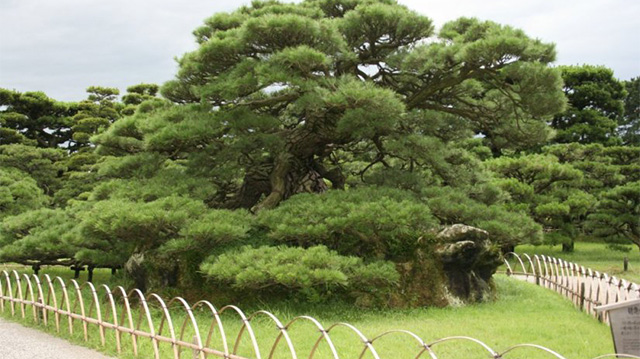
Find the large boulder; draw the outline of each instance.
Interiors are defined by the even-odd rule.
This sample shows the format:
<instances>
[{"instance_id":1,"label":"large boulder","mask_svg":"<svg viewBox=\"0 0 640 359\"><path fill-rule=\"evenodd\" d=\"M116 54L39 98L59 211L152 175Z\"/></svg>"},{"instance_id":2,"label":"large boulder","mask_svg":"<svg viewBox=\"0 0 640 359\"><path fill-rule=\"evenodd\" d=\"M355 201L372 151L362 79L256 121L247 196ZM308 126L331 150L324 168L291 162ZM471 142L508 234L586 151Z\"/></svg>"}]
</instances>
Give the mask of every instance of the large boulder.
<instances>
[{"instance_id":1,"label":"large boulder","mask_svg":"<svg viewBox=\"0 0 640 359\"><path fill-rule=\"evenodd\" d=\"M481 229L461 224L455 224L440 231L437 236L438 244L435 249L435 254L442 264L448 283L448 292L454 298L449 298L450 302L460 301L465 302L474 302L481 301L491 298L493 294L493 288L491 279L496 270L502 264L502 259L499 248L489 240L489 233Z\"/></svg>"}]
</instances>

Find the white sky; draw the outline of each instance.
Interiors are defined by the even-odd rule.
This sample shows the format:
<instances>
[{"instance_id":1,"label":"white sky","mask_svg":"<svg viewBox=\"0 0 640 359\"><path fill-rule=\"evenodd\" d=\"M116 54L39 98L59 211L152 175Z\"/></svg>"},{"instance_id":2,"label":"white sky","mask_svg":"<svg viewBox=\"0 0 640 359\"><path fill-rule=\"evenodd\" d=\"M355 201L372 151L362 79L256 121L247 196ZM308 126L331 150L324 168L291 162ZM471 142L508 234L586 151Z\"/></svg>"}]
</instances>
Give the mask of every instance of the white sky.
<instances>
[{"instance_id":1,"label":"white sky","mask_svg":"<svg viewBox=\"0 0 640 359\"><path fill-rule=\"evenodd\" d=\"M43 91L57 100L76 101L86 98L85 89L91 85L119 87L122 94L127 86L143 82L161 84L174 76L177 68L174 58L194 49L195 45L191 32L213 13L232 10L249 1L187 0L0 0L0 87L22 91ZM629 79L640 74L640 0L400 0L410 8L430 17L438 27L447 21L463 16L474 16L523 29L529 36L557 44L558 58L557 64L590 64L611 67L618 78Z\"/></svg>"}]
</instances>

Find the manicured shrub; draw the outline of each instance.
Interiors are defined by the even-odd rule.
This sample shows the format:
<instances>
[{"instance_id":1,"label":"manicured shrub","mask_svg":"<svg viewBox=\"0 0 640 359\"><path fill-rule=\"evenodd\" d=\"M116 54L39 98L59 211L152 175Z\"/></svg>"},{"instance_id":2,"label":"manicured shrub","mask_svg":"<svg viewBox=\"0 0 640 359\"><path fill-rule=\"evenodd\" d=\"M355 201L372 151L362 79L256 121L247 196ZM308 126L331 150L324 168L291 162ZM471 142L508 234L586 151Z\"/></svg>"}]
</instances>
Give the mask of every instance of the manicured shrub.
<instances>
[{"instance_id":1,"label":"manicured shrub","mask_svg":"<svg viewBox=\"0 0 640 359\"><path fill-rule=\"evenodd\" d=\"M365 293L375 293L379 296L389 293L390 289L399 281L399 275L392 263L380 261L366 263L360 258L340 255L324 246L316 246L308 248L277 246L262 246L258 248L245 246L238 249L227 252L219 256L211 256L202 263L201 268L205 275L218 283L229 286L235 291L249 295L283 293L311 301L320 301L334 294L349 294L356 297Z\"/></svg>"},{"instance_id":2,"label":"manicured shrub","mask_svg":"<svg viewBox=\"0 0 640 359\"><path fill-rule=\"evenodd\" d=\"M394 189L369 187L351 189L344 191L331 191L322 195L312 194L301 194L294 196L273 210L260 213L258 222L267 229L270 237L277 242L309 247L316 245L324 245L343 255L353 255L365 258L372 258L399 261L409 260L415 254L417 249L426 245L431 234L439 226L428 206L418 200L409 192Z\"/></svg>"}]
</instances>

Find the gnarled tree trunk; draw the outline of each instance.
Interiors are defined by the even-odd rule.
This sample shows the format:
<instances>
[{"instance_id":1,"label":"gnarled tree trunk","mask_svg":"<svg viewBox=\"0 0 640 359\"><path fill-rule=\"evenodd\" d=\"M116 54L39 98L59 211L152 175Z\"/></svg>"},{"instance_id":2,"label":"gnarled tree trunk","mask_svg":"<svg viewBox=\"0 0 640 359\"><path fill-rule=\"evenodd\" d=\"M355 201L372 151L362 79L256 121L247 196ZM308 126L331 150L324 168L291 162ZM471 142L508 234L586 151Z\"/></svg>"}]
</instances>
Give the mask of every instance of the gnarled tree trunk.
<instances>
[{"instance_id":1,"label":"gnarled tree trunk","mask_svg":"<svg viewBox=\"0 0 640 359\"><path fill-rule=\"evenodd\" d=\"M265 209L274 208L282 201L295 194L302 193L322 193L328 189L325 179L329 180L334 188L342 189L346 180L338 167L328 170L322 164L322 158L332 151L332 141L336 140L333 128L325 123L321 126L319 120L314 123L309 123L286 134L287 144L284 151L264 163L247 169L242 186L233 199L223 206L227 208L246 208L255 213Z\"/></svg>"}]
</instances>

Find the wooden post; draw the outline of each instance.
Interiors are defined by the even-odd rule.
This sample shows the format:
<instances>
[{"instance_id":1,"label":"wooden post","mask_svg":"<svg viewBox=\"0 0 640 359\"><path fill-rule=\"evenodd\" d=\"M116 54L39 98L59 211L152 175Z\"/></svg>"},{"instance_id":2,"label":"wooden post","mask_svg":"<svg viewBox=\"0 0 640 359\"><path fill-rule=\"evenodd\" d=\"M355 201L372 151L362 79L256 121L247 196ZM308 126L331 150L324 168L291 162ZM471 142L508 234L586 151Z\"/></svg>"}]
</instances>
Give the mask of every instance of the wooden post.
<instances>
[{"instance_id":1,"label":"wooden post","mask_svg":"<svg viewBox=\"0 0 640 359\"><path fill-rule=\"evenodd\" d=\"M629 260L627 256L625 256L623 262L623 269L625 273L626 271L627 273L628 269Z\"/></svg>"},{"instance_id":2,"label":"wooden post","mask_svg":"<svg viewBox=\"0 0 640 359\"><path fill-rule=\"evenodd\" d=\"M93 265L89 265L87 266L88 276L87 281L89 282L93 282L93 272L95 267Z\"/></svg>"},{"instance_id":3,"label":"wooden post","mask_svg":"<svg viewBox=\"0 0 640 359\"><path fill-rule=\"evenodd\" d=\"M581 282L580 287L580 309L583 310L584 310L585 297L586 289L585 282Z\"/></svg>"},{"instance_id":4,"label":"wooden post","mask_svg":"<svg viewBox=\"0 0 640 359\"><path fill-rule=\"evenodd\" d=\"M38 298L37 302L42 305L42 306L38 308L37 313L38 322L40 323L44 323L44 310L45 312L44 303L45 305L44 300L42 297L38 297Z\"/></svg>"},{"instance_id":5,"label":"wooden post","mask_svg":"<svg viewBox=\"0 0 640 359\"><path fill-rule=\"evenodd\" d=\"M74 271L74 279L78 279L80 274L80 271L84 271L85 270L83 266L75 265L73 265L69 268Z\"/></svg>"},{"instance_id":6,"label":"wooden post","mask_svg":"<svg viewBox=\"0 0 640 359\"><path fill-rule=\"evenodd\" d=\"M193 359L199 359L200 355L200 350L194 349L192 349L193 357ZM198 342L197 337L195 334L192 339L192 343L196 345L198 345Z\"/></svg>"}]
</instances>

